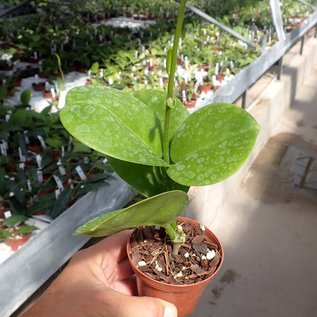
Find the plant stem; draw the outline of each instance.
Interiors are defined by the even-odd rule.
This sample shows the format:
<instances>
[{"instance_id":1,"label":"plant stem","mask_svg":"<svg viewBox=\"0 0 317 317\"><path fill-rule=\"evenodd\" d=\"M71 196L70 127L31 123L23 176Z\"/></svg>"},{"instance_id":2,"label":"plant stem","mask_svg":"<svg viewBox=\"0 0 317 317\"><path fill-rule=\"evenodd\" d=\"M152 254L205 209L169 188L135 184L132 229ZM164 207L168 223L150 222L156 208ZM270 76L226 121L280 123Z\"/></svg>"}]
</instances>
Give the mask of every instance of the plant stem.
<instances>
[{"instance_id":1,"label":"plant stem","mask_svg":"<svg viewBox=\"0 0 317 317\"><path fill-rule=\"evenodd\" d=\"M168 84L167 97L165 101L165 119L164 123L163 144L163 159L168 163L170 163L169 142L169 132L171 112L175 105L176 100L174 94L175 74L176 70L179 41L181 34L184 17L186 6L186 0L181 0L177 21L171 57L170 64L168 68L168 75L169 79ZM171 240L173 247L173 254L177 255L180 247L185 241L185 235L183 231L181 226L177 226L175 221L164 226L167 234ZM168 63L170 56L168 52Z\"/></svg>"},{"instance_id":2,"label":"plant stem","mask_svg":"<svg viewBox=\"0 0 317 317\"><path fill-rule=\"evenodd\" d=\"M58 64L58 69L62 80L64 83L64 74L62 70L61 64L61 60L58 54L56 53L53 54L56 56Z\"/></svg>"},{"instance_id":3,"label":"plant stem","mask_svg":"<svg viewBox=\"0 0 317 317\"><path fill-rule=\"evenodd\" d=\"M185 241L186 237L183 231L183 229L181 225L176 225L176 222L173 222L173 223L165 225L164 227L167 234L171 240L173 247L173 254L176 255L178 254L179 249L181 246Z\"/></svg>"},{"instance_id":4,"label":"plant stem","mask_svg":"<svg viewBox=\"0 0 317 317\"><path fill-rule=\"evenodd\" d=\"M176 100L174 94L175 74L176 70L179 41L180 40L183 23L186 6L186 0L181 0L177 21L177 23L174 38L172 53L169 72L168 74L169 78L168 84L167 97L165 103L165 119L164 123L163 146L163 159L168 163L170 163L169 142L169 132L171 112L175 105ZM177 226L175 221L171 223L164 226L167 234L170 238L173 246L173 254L177 255L180 247L185 241L185 235L183 231L181 226Z\"/></svg>"},{"instance_id":5,"label":"plant stem","mask_svg":"<svg viewBox=\"0 0 317 317\"><path fill-rule=\"evenodd\" d=\"M186 6L186 0L181 0L177 21L177 23L174 38L170 71L168 75L169 76L167 96L165 104L165 120L164 124L163 147L163 159L168 163L170 162L169 147L169 130L171 111L175 104L174 88L175 74L176 70L179 41L181 34L184 17Z\"/></svg>"}]
</instances>

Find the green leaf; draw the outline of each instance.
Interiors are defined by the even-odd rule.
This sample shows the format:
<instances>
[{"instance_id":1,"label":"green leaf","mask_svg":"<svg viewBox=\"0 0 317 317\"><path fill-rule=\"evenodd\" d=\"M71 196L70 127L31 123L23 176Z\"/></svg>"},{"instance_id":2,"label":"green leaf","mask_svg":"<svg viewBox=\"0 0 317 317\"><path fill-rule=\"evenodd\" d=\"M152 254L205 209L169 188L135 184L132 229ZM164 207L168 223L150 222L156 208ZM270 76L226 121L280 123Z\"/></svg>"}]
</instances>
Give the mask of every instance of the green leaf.
<instances>
[{"instance_id":1,"label":"green leaf","mask_svg":"<svg viewBox=\"0 0 317 317\"><path fill-rule=\"evenodd\" d=\"M161 141L159 132L160 124L152 111L143 103L130 94L114 89L101 86L84 86L71 89L68 93L66 99L66 105L61 111L61 120L66 129L77 139L86 145L104 154L123 160L129 161L140 164L162 166L168 165L162 158L162 152Z\"/></svg>"},{"instance_id":2,"label":"green leaf","mask_svg":"<svg viewBox=\"0 0 317 317\"><path fill-rule=\"evenodd\" d=\"M24 225L20 227L16 232L16 234L21 235L23 235L31 233L39 229L35 226L28 225Z\"/></svg>"},{"instance_id":3,"label":"green leaf","mask_svg":"<svg viewBox=\"0 0 317 317\"><path fill-rule=\"evenodd\" d=\"M66 188L59 196L52 209L46 213L46 214L50 216L54 219L64 211L68 207L70 200L72 196L72 189L68 188Z\"/></svg>"},{"instance_id":4,"label":"green leaf","mask_svg":"<svg viewBox=\"0 0 317 317\"><path fill-rule=\"evenodd\" d=\"M167 170L167 174L175 181L183 185L192 186L207 185L216 183L225 179L235 173L245 161L253 149L259 129L259 125L249 113L239 107L229 104L220 103L209 105L192 114L181 126L175 134L171 142L171 159L173 163Z\"/></svg>"},{"instance_id":5,"label":"green leaf","mask_svg":"<svg viewBox=\"0 0 317 317\"><path fill-rule=\"evenodd\" d=\"M25 190L22 183L23 183L21 180L20 182L14 185L15 186L11 188L11 192L13 192L15 197L19 204L24 205L25 205Z\"/></svg>"},{"instance_id":6,"label":"green leaf","mask_svg":"<svg viewBox=\"0 0 317 317\"><path fill-rule=\"evenodd\" d=\"M23 215L13 215L9 217L3 222L4 225L9 226L13 226L17 224L22 223L27 220L27 217Z\"/></svg>"},{"instance_id":7,"label":"green leaf","mask_svg":"<svg viewBox=\"0 0 317 317\"><path fill-rule=\"evenodd\" d=\"M20 99L22 105L24 106L28 106L30 102L32 95L32 91L29 89L24 90L21 94Z\"/></svg>"},{"instance_id":8,"label":"green leaf","mask_svg":"<svg viewBox=\"0 0 317 317\"><path fill-rule=\"evenodd\" d=\"M73 148L73 152L81 152L90 153L91 151L91 149L78 140L76 139L72 139Z\"/></svg>"},{"instance_id":9,"label":"green leaf","mask_svg":"<svg viewBox=\"0 0 317 317\"><path fill-rule=\"evenodd\" d=\"M75 235L83 234L97 237L100 236L106 236L126 229L139 227L140 226L163 226L173 221L185 208L188 202L187 194L182 191L169 191L139 202L126 208L115 211L109 212L88 222L76 230Z\"/></svg>"},{"instance_id":10,"label":"green leaf","mask_svg":"<svg viewBox=\"0 0 317 317\"><path fill-rule=\"evenodd\" d=\"M46 138L45 140L48 145L55 149L58 149L62 147L63 146L67 145L67 140L61 136L59 135L53 135L51 136Z\"/></svg>"},{"instance_id":11,"label":"green leaf","mask_svg":"<svg viewBox=\"0 0 317 317\"><path fill-rule=\"evenodd\" d=\"M100 63L97 62L93 63L90 69L93 74L97 74L99 70L99 64Z\"/></svg>"},{"instance_id":12,"label":"green leaf","mask_svg":"<svg viewBox=\"0 0 317 317\"><path fill-rule=\"evenodd\" d=\"M49 114L52 108L52 104L47 106L39 113L45 116L49 116ZM51 119L56 116L57 118L58 116L58 112L56 115L55 113L50 115L50 119Z\"/></svg>"},{"instance_id":13,"label":"green leaf","mask_svg":"<svg viewBox=\"0 0 317 317\"><path fill-rule=\"evenodd\" d=\"M42 212L46 213L46 212L51 210L55 200L55 195L51 194L49 194L45 196L38 197L38 199L32 206L28 208L27 213L30 216L36 213L37 212Z\"/></svg>"},{"instance_id":14,"label":"green leaf","mask_svg":"<svg viewBox=\"0 0 317 317\"><path fill-rule=\"evenodd\" d=\"M158 127L161 140L163 139L164 122L165 118L165 112L166 108L165 104L167 93L163 91L151 89L144 89L138 90L133 92L133 95L145 104L147 105L147 107L153 111L156 119L156 126ZM180 100L176 99L175 107L173 109L170 120L170 126L169 135L171 140L173 135L183 121L190 115L187 109Z\"/></svg>"},{"instance_id":15,"label":"green leaf","mask_svg":"<svg viewBox=\"0 0 317 317\"><path fill-rule=\"evenodd\" d=\"M8 90L6 86L0 86L0 101L6 99L8 91L6 90Z\"/></svg>"},{"instance_id":16,"label":"green leaf","mask_svg":"<svg viewBox=\"0 0 317 317\"><path fill-rule=\"evenodd\" d=\"M24 127L35 129L35 120L37 123L41 122L45 123L46 117L41 114L31 110L27 110L23 108L20 108L15 111L12 115L10 120L12 124L15 124L21 127Z\"/></svg>"},{"instance_id":17,"label":"green leaf","mask_svg":"<svg viewBox=\"0 0 317 317\"><path fill-rule=\"evenodd\" d=\"M104 181L98 181L100 182L95 182L89 183L91 182L85 183L84 182L83 187L81 186L80 185L76 192L77 193L73 193L73 198L78 199L76 198L80 197L85 194L89 192L91 192L103 187L109 186L109 184Z\"/></svg>"},{"instance_id":18,"label":"green leaf","mask_svg":"<svg viewBox=\"0 0 317 317\"><path fill-rule=\"evenodd\" d=\"M146 197L150 197L165 191L180 189L187 192L189 188L175 182L166 174L165 169L159 166L151 166L124 161L107 156L109 162L112 168L116 171L118 175L135 189ZM163 133L165 114L165 107L166 93L163 91L151 89L141 89L133 92L133 95L145 104L154 114L156 119L158 132L162 141L163 138ZM170 128L170 139L180 125L189 115L189 113L185 106L177 99L171 115Z\"/></svg>"},{"instance_id":19,"label":"green leaf","mask_svg":"<svg viewBox=\"0 0 317 317\"><path fill-rule=\"evenodd\" d=\"M106 180L110 178L112 178L109 174L104 172L99 173L95 173L95 172L90 175L89 174L88 180L87 180L82 183L90 183L103 182L105 186L106 184Z\"/></svg>"},{"instance_id":20,"label":"green leaf","mask_svg":"<svg viewBox=\"0 0 317 317\"><path fill-rule=\"evenodd\" d=\"M189 191L189 187L181 185L175 182L167 175L164 167L160 167L137 164L119 160L108 156L107 158L109 163L113 169L117 172L120 177L140 193L146 197L150 197L166 191L179 189L185 192Z\"/></svg>"},{"instance_id":21,"label":"green leaf","mask_svg":"<svg viewBox=\"0 0 317 317\"><path fill-rule=\"evenodd\" d=\"M93 165L93 167L101 170L105 172L106 173L112 173L113 171L111 167L110 168L109 164L103 162L97 161L95 161ZM91 157L94 161L95 160L99 158L99 153L96 152L92 153L97 155L96 159L93 154Z\"/></svg>"},{"instance_id":22,"label":"green leaf","mask_svg":"<svg viewBox=\"0 0 317 317\"><path fill-rule=\"evenodd\" d=\"M4 177L6 173L4 168L0 167L0 194L1 196L5 194L6 192L5 179Z\"/></svg>"},{"instance_id":23,"label":"green leaf","mask_svg":"<svg viewBox=\"0 0 317 317\"><path fill-rule=\"evenodd\" d=\"M5 240L9 238L10 238L11 234L11 233L6 230L4 230L0 229L0 240Z\"/></svg>"}]
</instances>

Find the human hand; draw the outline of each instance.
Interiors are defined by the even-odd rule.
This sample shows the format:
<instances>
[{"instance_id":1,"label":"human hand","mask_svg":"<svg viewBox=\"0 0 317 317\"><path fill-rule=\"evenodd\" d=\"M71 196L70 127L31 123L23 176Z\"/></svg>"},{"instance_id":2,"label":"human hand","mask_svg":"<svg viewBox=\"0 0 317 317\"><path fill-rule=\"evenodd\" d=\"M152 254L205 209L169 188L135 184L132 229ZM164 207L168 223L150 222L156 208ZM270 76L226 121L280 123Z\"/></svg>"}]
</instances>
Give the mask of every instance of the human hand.
<instances>
[{"instance_id":1,"label":"human hand","mask_svg":"<svg viewBox=\"0 0 317 317\"><path fill-rule=\"evenodd\" d=\"M130 231L124 231L117 234L113 235L86 249L80 251L75 254L68 265L47 290L32 307L19 317L177 317L177 311L175 306L160 299L147 297L137 297L136 285L126 252L126 243L131 233Z\"/></svg>"}]
</instances>

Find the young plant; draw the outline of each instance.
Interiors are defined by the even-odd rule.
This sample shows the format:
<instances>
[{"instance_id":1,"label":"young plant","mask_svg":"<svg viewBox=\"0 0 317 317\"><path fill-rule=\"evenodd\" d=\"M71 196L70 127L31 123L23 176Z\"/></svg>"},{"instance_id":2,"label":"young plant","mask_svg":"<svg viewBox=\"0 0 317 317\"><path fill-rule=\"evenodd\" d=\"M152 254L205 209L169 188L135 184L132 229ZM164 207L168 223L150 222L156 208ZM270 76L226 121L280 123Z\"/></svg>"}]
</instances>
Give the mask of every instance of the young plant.
<instances>
[{"instance_id":1,"label":"young plant","mask_svg":"<svg viewBox=\"0 0 317 317\"><path fill-rule=\"evenodd\" d=\"M64 90L65 88L64 79L65 81L64 75L64 71L63 73L62 66L60 56L56 53L54 53L55 57L56 57L58 66L58 70L60 78L57 79L58 87L59 85L59 90Z\"/></svg>"},{"instance_id":2,"label":"young plant","mask_svg":"<svg viewBox=\"0 0 317 317\"><path fill-rule=\"evenodd\" d=\"M250 114L234 105L222 103L208 105L190 115L185 106L175 97L174 86L178 44L181 33L186 4L186 0L181 0L173 47L167 54L169 79L167 92L156 90L141 90L130 93L100 86L92 86L78 87L70 90L66 98L66 105L61 112L61 120L66 129L76 138L88 146L106 155L111 166L123 179L142 194L148 198L132 206L105 214L85 224L77 230L75 234L86 234L94 236L105 236L128 228L157 225L164 227L175 247L174 254L185 239L182 229L176 225L176 218L183 210L187 203L187 192L190 186L200 186L213 184L225 179L238 170L250 153L255 143L259 127Z\"/></svg>"},{"instance_id":3,"label":"young plant","mask_svg":"<svg viewBox=\"0 0 317 317\"><path fill-rule=\"evenodd\" d=\"M27 235L39 229L38 228L34 226L23 223L28 219L24 216L20 215L12 215L12 216L3 221L0 222L0 240L13 240L17 238L21 238L21 236Z\"/></svg>"}]
</instances>

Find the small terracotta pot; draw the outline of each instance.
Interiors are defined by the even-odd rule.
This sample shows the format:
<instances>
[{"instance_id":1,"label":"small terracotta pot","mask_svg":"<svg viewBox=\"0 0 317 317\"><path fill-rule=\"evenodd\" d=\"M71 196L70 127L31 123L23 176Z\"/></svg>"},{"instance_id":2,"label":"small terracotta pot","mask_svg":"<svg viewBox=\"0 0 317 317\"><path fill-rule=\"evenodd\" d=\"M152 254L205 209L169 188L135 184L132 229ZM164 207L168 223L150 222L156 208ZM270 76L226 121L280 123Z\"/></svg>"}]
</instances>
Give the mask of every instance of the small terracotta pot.
<instances>
[{"instance_id":1,"label":"small terracotta pot","mask_svg":"<svg viewBox=\"0 0 317 317\"><path fill-rule=\"evenodd\" d=\"M0 70L3 71L8 71L13 70L13 65L9 65L9 64L5 62L5 63L0 64Z\"/></svg>"},{"instance_id":2,"label":"small terracotta pot","mask_svg":"<svg viewBox=\"0 0 317 317\"><path fill-rule=\"evenodd\" d=\"M20 78L17 77L13 78L13 84L16 88L17 87L21 86L22 80L21 78Z\"/></svg>"},{"instance_id":3,"label":"small terracotta pot","mask_svg":"<svg viewBox=\"0 0 317 317\"><path fill-rule=\"evenodd\" d=\"M38 83L32 83L32 88L33 86L34 91L40 92L45 90L45 82L42 82Z\"/></svg>"},{"instance_id":4,"label":"small terracotta pot","mask_svg":"<svg viewBox=\"0 0 317 317\"><path fill-rule=\"evenodd\" d=\"M185 102L185 106L190 109L195 108L196 102L197 101L190 100L192 101L187 101Z\"/></svg>"},{"instance_id":5,"label":"small terracotta pot","mask_svg":"<svg viewBox=\"0 0 317 317\"><path fill-rule=\"evenodd\" d=\"M31 235L32 234L25 234L27 235L23 235L22 238L18 239L8 239L4 241L5 244L11 247L12 251L17 251L19 247L20 247L26 243L29 239Z\"/></svg>"},{"instance_id":6,"label":"small terracotta pot","mask_svg":"<svg viewBox=\"0 0 317 317\"><path fill-rule=\"evenodd\" d=\"M41 145L33 144L29 144L27 147L29 151L33 152L34 153L39 154L43 152L43 149Z\"/></svg>"},{"instance_id":7,"label":"small terracotta pot","mask_svg":"<svg viewBox=\"0 0 317 317\"><path fill-rule=\"evenodd\" d=\"M37 59L31 56L27 56L24 55L20 56L20 60L21 62L25 62L33 64L35 64L39 62L39 59Z\"/></svg>"},{"instance_id":8,"label":"small terracotta pot","mask_svg":"<svg viewBox=\"0 0 317 317\"><path fill-rule=\"evenodd\" d=\"M214 277L219 270L223 262L224 256L223 248L218 238L206 227L205 235L211 240L217 244L221 255L221 259L215 272L203 281L194 284L180 285L172 285L157 281L148 276L138 269L131 259L130 252L130 242L127 243L127 252L130 263L136 275L137 287L139 296L143 296L156 297L172 303L177 307L178 313L178 317L183 317L193 312L204 290L208 284ZM188 222L195 226L201 225L197 221L184 217L179 217L178 220L182 222Z\"/></svg>"},{"instance_id":9,"label":"small terracotta pot","mask_svg":"<svg viewBox=\"0 0 317 317\"><path fill-rule=\"evenodd\" d=\"M220 83L224 80L225 76L223 74L220 74L216 75L216 80L220 82Z\"/></svg>"},{"instance_id":10,"label":"small terracotta pot","mask_svg":"<svg viewBox=\"0 0 317 317\"><path fill-rule=\"evenodd\" d=\"M211 85L202 85L198 87L198 91L202 93L205 92L203 93L207 93L212 90L212 89Z\"/></svg>"},{"instance_id":11,"label":"small terracotta pot","mask_svg":"<svg viewBox=\"0 0 317 317\"><path fill-rule=\"evenodd\" d=\"M47 155L52 158L56 160L60 157L61 154L59 150L52 150L48 152Z\"/></svg>"},{"instance_id":12,"label":"small terracotta pot","mask_svg":"<svg viewBox=\"0 0 317 317\"><path fill-rule=\"evenodd\" d=\"M53 99L53 95L51 91L46 91L45 89L43 92L43 97L47 99Z\"/></svg>"}]
</instances>

